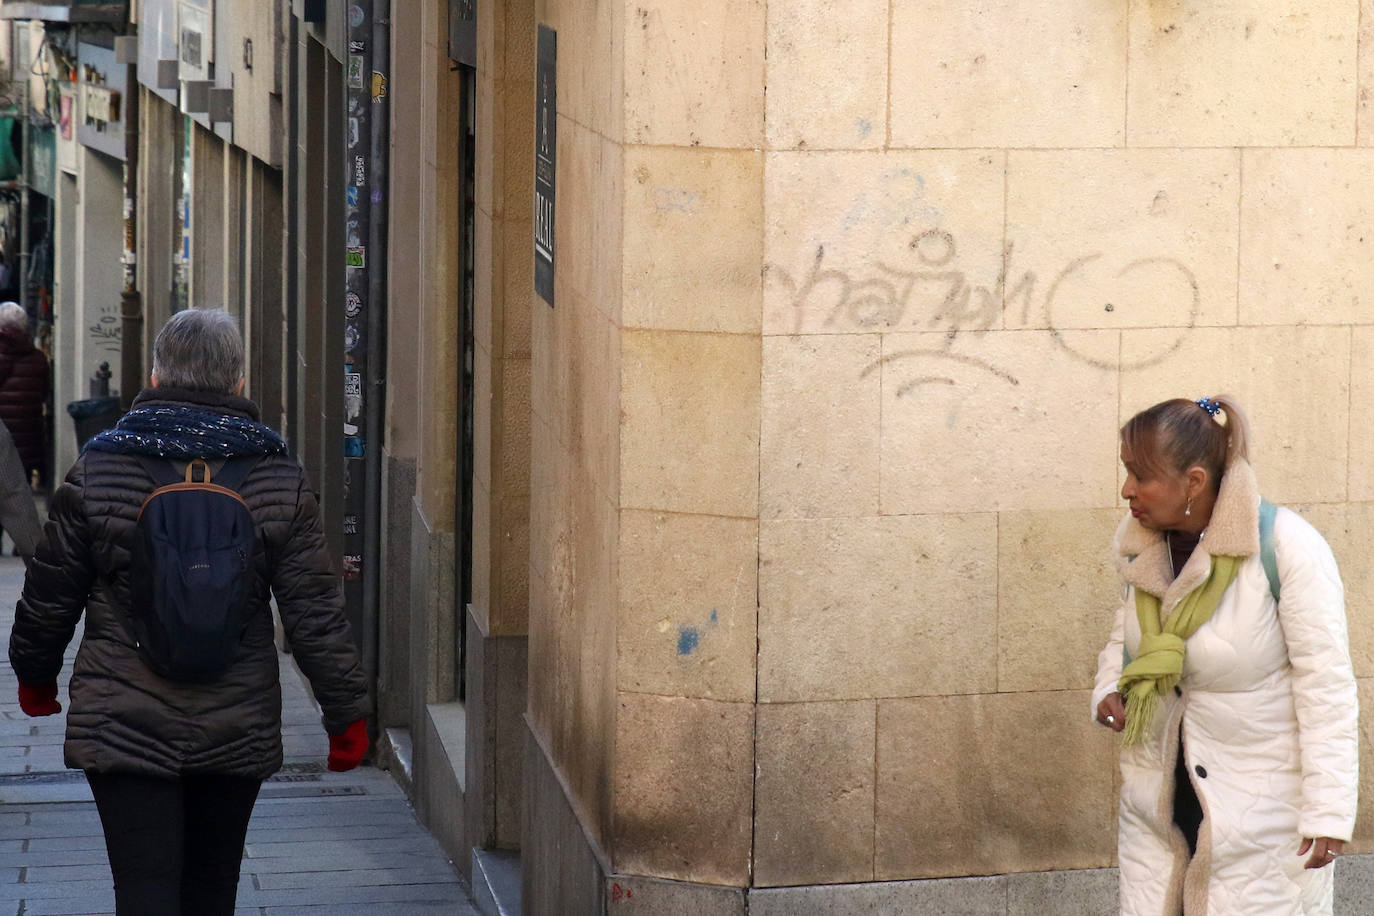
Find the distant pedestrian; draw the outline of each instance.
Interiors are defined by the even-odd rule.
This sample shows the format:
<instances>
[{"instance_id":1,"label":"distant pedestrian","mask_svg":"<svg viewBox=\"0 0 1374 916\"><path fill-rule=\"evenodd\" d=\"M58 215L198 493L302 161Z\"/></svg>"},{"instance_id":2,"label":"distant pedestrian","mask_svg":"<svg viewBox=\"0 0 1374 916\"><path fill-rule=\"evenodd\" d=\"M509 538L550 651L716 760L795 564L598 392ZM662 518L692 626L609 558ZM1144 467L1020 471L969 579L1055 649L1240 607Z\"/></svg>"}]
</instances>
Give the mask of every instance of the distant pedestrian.
<instances>
[{"instance_id":1,"label":"distant pedestrian","mask_svg":"<svg viewBox=\"0 0 1374 916\"><path fill-rule=\"evenodd\" d=\"M1128 591L1099 664L1092 705L1098 723L1122 733L1119 850L1122 913L1131 916L1210 913L1218 916L1327 915L1333 913L1333 863L1352 836L1357 806L1359 737L1357 687L1350 657L1342 582L1331 551L1322 536L1298 514L1263 502L1248 457L1246 418L1233 398L1166 401L1134 416L1121 430L1121 457L1127 473L1121 495L1131 506L1114 539L1118 567Z\"/></svg>"},{"instance_id":2,"label":"distant pedestrian","mask_svg":"<svg viewBox=\"0 0 1374 916\"><path fill-rule=\"evenodd\" d=\"M0 303L0 419L8 429L22 460L26 474L39 473L40 481L46 481L46 425L44 416L50 385L49 365L46 355L33 344L27 312L15 302Z\"/></svg>"},{"instance_id":3,"label":"distant pedestrian","mask_svg":"<svg viewBox=\"0 0 1374 916\"><path fill-rule=\"evenodd\" d=\"M23 558L26 563L30 562L41 533L41 526L28 476L25 472L21 459L6 428L0 423L0 523L9 533L15 544L15 552Z\"/></svg>"},{"instance_id":4,"label":"distant pedestrian","mask_svg":"<svg viewBox=\"0 0 1374 916\"><path fill-rule=\"evenodd\" d=\"M155 340L151 383L116 427L93 437L52 499L50 518L17 606L9 658L18 677L21 707L31 716L58 713L56 680L76 623L85 609L85 633L73 667L65 749L66 764L86 772L104 827L119 916L228 916L234 912L246 828L262 781L282 766L281 695L269 599L275 596L286 638L320 705L330 745L329 769L356 767L368 748L365 720L371 709L369 690L343 609L338 575L326 551L318 506L304 474L276 433L259 422L257 405L242 397L244 349L235 319L225 312L192 309L174 314ZM158 481L148 468L162 461L178 473L195 459L205 459L212 473L252 464L237 489L251 516L255 545L240 583L248 585L248 605L226 670L207 682L185 682L155 673L138 638L147 608L132 603L147 583L131 581L140 509Z\"/></svg>"}]
</instances>

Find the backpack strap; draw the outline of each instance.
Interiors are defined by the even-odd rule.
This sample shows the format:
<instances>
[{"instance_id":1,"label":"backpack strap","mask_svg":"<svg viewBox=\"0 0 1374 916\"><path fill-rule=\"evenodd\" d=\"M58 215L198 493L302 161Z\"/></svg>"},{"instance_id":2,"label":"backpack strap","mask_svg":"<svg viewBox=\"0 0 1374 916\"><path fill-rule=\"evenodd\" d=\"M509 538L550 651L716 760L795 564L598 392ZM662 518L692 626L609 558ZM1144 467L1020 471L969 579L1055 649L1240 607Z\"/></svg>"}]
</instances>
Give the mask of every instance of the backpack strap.
<instances>
[{"instance_id":1,"label":"backpack strap","mask_svg":"<svg viewBox=\"0 0 1374 916\"><path fill-rule=\"evenodd\" d=\"M262 456L256 454L226 459L220 469L209 476L211 484L238 491L246 477L256 465ZM153 479L156 488L186 482L185 470L180 469L181 463L174 460L157 456L135 455L137 459Z\"/></svg>"},{"instance_id":2,"label":"backpack strap","mask_svg":"<svg viewBox=\"0 0 1374 916\"><path fill-rule=\"evenodd\" d=\"M247 476L263 456L255 454L228 459L211 478L211 483L238 492Z\"/></svg>"},{"instance_id":3,"label":"backpack strap","mask_svg":"<svg viewBox=\"0 0 1374 916\"><path fill-rule=\"evenodd\" d=\"M1277 509L1275 505L1262 498L1259 510L1259 528L1261 560L1269 583L1271 594L1277 604L1280 597L1280 580L1273 538L1273 532Z\"/></svg>"}]
</instances>

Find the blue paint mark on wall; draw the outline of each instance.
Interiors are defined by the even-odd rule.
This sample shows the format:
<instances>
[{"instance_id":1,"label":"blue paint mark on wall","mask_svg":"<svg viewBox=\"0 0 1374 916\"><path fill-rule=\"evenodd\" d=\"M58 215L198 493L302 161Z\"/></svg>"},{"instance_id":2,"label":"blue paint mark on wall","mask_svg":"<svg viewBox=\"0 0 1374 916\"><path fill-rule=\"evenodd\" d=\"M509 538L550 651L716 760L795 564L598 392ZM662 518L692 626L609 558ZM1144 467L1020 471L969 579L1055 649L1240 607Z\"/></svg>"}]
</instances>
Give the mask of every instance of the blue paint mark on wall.
<instances>
[{"instance_id":1,"label":"blue paint mark on wall","mask_svg":"<svg viewBox=\"0 0 1374 916\"><path fill-rule=\"evenodd\" d=\"M680 626L677 648L678 655L686 655L690 654L698 647L700 640L700 633L697 627L693 626Z\"/></svg>"},{"instance_id":2,"label":"blue paint mark on wall","mask_svg":"<svg viewBox=\"0 0 1374 916\"><path fill-rule=\"evenodd\" d=\"M710 623L713 625L717 624L718 622L717 610L713 608L710 617Z\"/></svg>"}]
</instances>

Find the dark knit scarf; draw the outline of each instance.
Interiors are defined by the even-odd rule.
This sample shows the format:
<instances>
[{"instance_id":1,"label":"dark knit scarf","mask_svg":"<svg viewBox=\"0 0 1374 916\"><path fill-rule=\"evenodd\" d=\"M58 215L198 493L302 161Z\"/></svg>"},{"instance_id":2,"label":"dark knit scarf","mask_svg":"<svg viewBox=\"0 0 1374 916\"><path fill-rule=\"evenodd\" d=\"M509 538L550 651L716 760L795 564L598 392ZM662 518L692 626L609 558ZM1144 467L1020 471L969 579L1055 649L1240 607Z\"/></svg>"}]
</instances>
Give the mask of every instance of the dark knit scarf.
<instances>
[{"instance_id":1,"label":"dark knit scarf","mask_svg":"<svg viewBox=\"0 0 1374 916\"><path fill-rule=\"evenodd\" d=\"M130 410L113 428L97 434L86 443L85 449L122 454L136 454L178 459L231 457L285 453L288 447L279 434L260 422L257 406L249 399L227 394L160 387L144 390L136 397Z\"/></svg>"}]
</instances>

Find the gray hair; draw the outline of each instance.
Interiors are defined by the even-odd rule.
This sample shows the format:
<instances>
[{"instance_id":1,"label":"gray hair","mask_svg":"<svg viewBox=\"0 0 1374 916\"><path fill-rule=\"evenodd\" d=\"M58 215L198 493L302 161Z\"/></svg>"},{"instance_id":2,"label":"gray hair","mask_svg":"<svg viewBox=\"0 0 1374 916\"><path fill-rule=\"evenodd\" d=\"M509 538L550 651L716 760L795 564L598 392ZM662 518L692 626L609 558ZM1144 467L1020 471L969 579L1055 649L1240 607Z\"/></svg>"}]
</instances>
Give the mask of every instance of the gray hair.
<instances>
[{"instance_id":1,"label":"gray hair","mask_svg":"<svg viewBox=\"0 0 1374 916\"><path fill-rule=\"evenodd\" d=\"M197 390L234 393L243 374L244 360L244 346L237 320L225 310L191 308L173 314L158 333L154 342L152 375L156 375L158 386Z\"/></svg>"},{"instance_id":2,"label":"gray hair","mask_svg":"<svg viewBox=\"0 0 1374 916\"><path fill-rule=\"evenodd\" d=\"M29 326L28 314L23 307L12 301L7 301L0 305L0 329L11 329L27 331Z\"/></svg>"}]
</instances>

